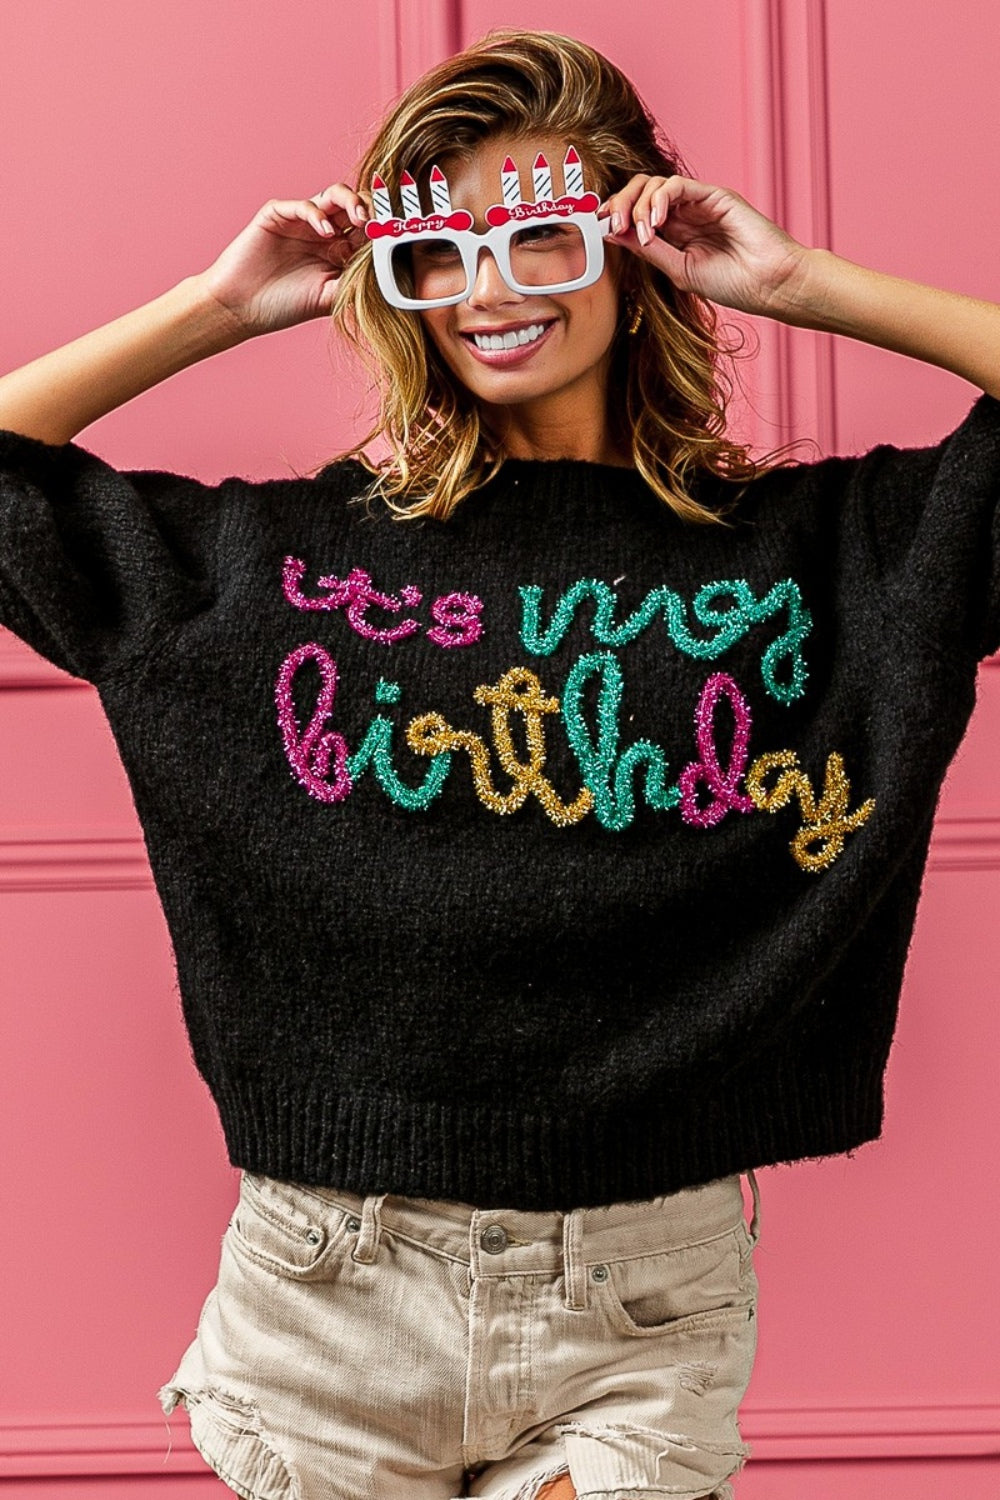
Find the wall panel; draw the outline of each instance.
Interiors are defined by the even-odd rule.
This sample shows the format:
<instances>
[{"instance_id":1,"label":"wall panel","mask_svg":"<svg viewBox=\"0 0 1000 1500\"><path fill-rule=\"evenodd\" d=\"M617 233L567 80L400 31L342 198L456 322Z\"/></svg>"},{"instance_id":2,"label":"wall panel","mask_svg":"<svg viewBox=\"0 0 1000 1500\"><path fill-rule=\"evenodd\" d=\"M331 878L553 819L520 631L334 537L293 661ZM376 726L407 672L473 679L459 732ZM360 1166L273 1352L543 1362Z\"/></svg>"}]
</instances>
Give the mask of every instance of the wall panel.
<instances>
[{"instance_id":1,"label":"wall panel","mask_svg":"<svg viewBox=\"0 0 1000 1500\"><path fill-rule=\"evenodd\" d=\"M805 241L887 271L996 300L997 132L990 68L1000 42L1000 12L984 3L870 0L684 0L618 11L586 0L495 6L491 0L383 0L370 11L272 3L201 6L17 0L0 113L3 200L0 269L8 295L2 367L14 366L142 302L206 263L269 196L305 195L349 172L385 102L438 57L501 23L565 30L597 45L628 72L698 177L731 185ZM208 1095L191 1067L174 987L171 953L126 784L96 696L0 634L0 1105L5 1213L0 1327L15 1332L0 1349L0 1478L4 1500L83 1500L91 1495L193 1500L224 1492L191 1449L182 1413L165 1425L154 1397L192 1333L236 1188ZM989 1493L1000 1479L999 1313L992 1260L1000 1222L994 1176L1000 851L1000 671L995 661L981 669L979 705L942 797L890 1066L885 1137L851 1157L763 1171L761 1348L743 1423L756 1458L738 1483L740 1500ZM87 430L83 443L121 466L161 466L202 476L283 474L318 462L358 431L361 388L315 324L234 350L176 378ZM826 452L938 440L978 394L958 378L871 347L721 313L759 342L759 358L742 368L748 399L733 406L734 429L763 449L802 434Z\"/></svg>"}]
</instances>

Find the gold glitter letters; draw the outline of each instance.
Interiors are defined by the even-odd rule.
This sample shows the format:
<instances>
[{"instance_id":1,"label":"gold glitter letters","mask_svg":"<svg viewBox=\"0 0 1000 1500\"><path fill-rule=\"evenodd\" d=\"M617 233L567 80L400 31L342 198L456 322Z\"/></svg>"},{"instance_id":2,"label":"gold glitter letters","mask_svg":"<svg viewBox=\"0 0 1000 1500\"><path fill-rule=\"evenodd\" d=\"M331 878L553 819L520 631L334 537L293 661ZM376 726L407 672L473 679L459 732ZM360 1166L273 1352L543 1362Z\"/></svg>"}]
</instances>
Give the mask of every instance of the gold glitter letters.
<instances>
[{"instance_id":1,"label":"gold glitter letters","mask_svg":"<svg viewBox=\"0 0 1000 1500\"><path fill-rule=\"evenodd\" d=\"M748 794L757 807L768 812L775 812L786 805L794 795L798 798L803 824L789 846L793 856L803 870L817 872L828 867L843 850L845 835L865 823L875 807L875 799L869 798L852 813L847 812L850 795L850 785L840 753L831 752L827 760L824 789L818 805L809 778L799 765L795 750L766 752L755 760L748 771L745 784ZM764 786L764 778L775 767L781 767L781 774L770 791ZM813 844L820 847L813 853Z\"/></svg>"},{"instance_id":2,"label":"gold glitter letters","mask_svg":"<svg viewBox=\"0 0 1000 1500\"><path fill-rule=\"evenodd\" d=\"M439 713L426 713L409 722L406 736L408 745L415 753L432 756L461 748L469 753L476 794L486 807L499 814L515 812L533 792L551 820L559 826L569 826L581 820L594 804L592 794L585 786L571 804L564 803L543 773L546 756L541 716L559 712L559 698L545 697L538 677L527 668L514 667L505 672L496 685L479 685L473 693L477 703L490 705L493 736L500 765L515 783L508 794L497 793L491 778L489 753L483 739L473 732L453 729ZM518 760L513 741L510 720L511 712L520 713L524 718L529 758L527 765Z\"/></svg>"}]
</instances>

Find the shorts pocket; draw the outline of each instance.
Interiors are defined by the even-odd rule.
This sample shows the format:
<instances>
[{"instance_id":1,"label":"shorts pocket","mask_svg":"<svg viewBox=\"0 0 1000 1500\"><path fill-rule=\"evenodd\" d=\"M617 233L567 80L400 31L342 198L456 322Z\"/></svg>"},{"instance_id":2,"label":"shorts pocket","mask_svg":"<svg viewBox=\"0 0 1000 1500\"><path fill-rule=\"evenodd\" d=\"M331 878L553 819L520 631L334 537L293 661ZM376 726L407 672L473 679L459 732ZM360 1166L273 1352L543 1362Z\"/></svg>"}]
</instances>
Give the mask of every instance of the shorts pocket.
<instances>
[{"instance_id":1,"label":"shorts pocket","mask_svg":"<svg viewBox=\"0 0 1000 1500\"><path fill-rule=\"evenodd\" d=\"M745 1322L754 1316L758 1286L751 1262L744 1256L745 1242L737 1228L701 1243L611 1260L590 1269L590 1280L597 1304L617 1330L634 1337L647 1337L692 1330L719 1322Z\"/></svg>"},{"instance_id":2,"label":"shorts pocket","mask_svg":"<svg viewBox=\"0 0 1000 1500\"><path fill-rule=\"evenodd\" d=\"M324 1202L297 1185L245 1172L241 1176L239 1201L230 1221L226 1236L229 1245L237 1254L278 1275L295 1280L318 1279L328 1275L338 1259L341 1247L353 1243L352 1220L346 1212Z\"/></svg>"}]
</instances>

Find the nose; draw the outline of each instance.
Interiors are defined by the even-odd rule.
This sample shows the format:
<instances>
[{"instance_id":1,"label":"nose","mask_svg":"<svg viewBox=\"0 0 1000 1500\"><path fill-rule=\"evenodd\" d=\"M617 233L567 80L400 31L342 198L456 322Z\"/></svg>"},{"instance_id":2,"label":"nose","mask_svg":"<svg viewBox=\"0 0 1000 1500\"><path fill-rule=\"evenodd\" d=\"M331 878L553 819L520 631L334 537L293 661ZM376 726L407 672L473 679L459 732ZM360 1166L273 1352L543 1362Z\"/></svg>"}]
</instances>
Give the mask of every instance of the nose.
<instances>
[{"instance_id":1,"label":"nose","mask_svg":"<svg viewBox=\"0 0 1000 1500\"><path fill-rule=\"evenodd\" d=\"M474 281L467 300L471 306L486 307L525 300L521 295L508 286L501 275L497 261L489 249L483 248L479 253Z\"/></svg>"}]
</instances>

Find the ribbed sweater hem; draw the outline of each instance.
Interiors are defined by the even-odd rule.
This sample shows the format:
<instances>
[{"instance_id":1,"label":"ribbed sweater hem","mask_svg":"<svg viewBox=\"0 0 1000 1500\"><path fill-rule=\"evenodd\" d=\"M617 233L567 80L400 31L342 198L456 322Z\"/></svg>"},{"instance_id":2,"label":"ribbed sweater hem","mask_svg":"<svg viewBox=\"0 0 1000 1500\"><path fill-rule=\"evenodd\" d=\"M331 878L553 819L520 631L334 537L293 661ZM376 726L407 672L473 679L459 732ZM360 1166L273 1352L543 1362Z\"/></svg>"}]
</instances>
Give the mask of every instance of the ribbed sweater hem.
<instances>
[{"instance_id":1,"label":"ribbed sweater hem","mask_svg":"<svg viewBox=\"0 0 1000 1500\"><path fill-rule=\"evenodd\" d=\"M613 1113L500 1109L489 1103L417 1102L386 1095L335 1095L317 1085L304 1091L301 1080L256 1076L245 1083L216 1079L213 1088L232 1165L263 1175L360 1194L379 1193L456 1201L480 1207L556 1211L650 1198L765 1165L843 1153L879 1137L883 1121L883 1058L872 1056L817 1070L814 1059L784 1058L780 1067L758 1068L747 1078L731 1077L717 1094L702 1086L697 1093L668 1095L655 1109Z\"/></svg>"}]
</instances>

